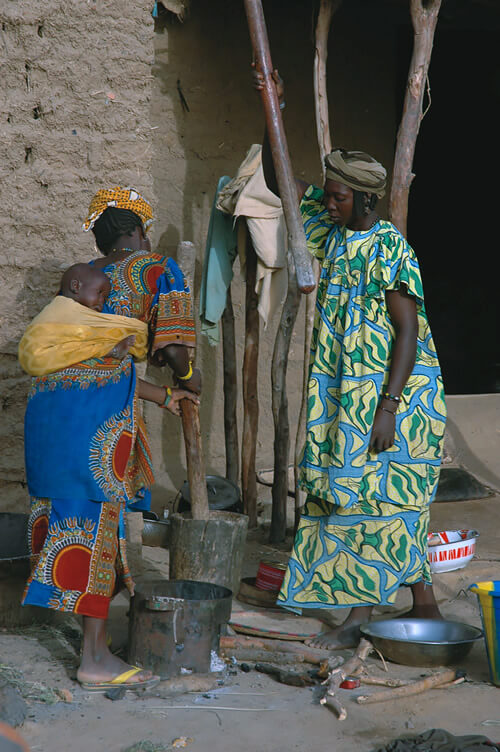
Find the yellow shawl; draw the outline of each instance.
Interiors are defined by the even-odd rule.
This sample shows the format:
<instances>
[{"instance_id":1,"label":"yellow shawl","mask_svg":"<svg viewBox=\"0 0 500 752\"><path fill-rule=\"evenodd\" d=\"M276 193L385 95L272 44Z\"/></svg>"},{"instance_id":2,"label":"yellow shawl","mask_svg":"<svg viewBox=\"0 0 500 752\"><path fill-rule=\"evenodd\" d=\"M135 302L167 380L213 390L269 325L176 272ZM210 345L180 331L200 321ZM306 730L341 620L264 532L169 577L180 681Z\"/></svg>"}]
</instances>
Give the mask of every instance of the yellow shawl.
<instances>
[{"instance_id":1,"label":"yellow shawl","mask_svg":"<svg viewBox=\"0 0 500 752\"><path fill-rule=\"evenodd\" d=\"M128 336L135 335L135 344L130 348L130 352L138 361L146 358L148 331L147 325L137 319L111 314L103 314L83 306L72 299L57 295L35 318L27 328L19 344L18 355L21 366L31 376L43 376L65 368L90 358L103 357L119 342Z\"/></svg>"}]
</instances>

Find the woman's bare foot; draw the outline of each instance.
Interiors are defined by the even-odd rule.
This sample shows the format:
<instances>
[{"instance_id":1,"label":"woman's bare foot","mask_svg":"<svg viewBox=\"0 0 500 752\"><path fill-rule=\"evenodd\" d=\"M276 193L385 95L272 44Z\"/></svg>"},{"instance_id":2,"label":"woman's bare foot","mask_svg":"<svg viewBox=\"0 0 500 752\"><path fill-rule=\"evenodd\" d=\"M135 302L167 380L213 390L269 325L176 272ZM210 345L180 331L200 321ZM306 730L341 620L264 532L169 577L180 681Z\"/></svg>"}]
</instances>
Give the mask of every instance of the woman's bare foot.
<instances>
[{"instance_id":1,"label":"woman's bare foot","mask_svg":"<svg viewBox=\"0 0 500 752\"><path fill-rule=\"evenodd\" d=\"M89 617L83 617L83 646L80 666L77 672L77 680L81 683L90 684L109 683L125 672L134 668L111 653L106 642L106 624L105 620ZM153 677L152 671L142 670L126 679L126 686L134 684L141 685L145 682L159 677Z\"/></svg>"},{"instance_id":2,"label":"woman's bare foot","mask_svg":"<svg viewBox=\"0 0 500 752\"><path fill-rule=\"evenodd\" d=\"M443 619L435 598L432 585L421 581L411 586L413 598L413 606L411 610L403 615L408 618L435 619Z\"/></svg>"},{"instance_id":3,"label":"woman's bare foot","mask_svg":"<svg viewBox=\"0 0 500 752\"><path fill-rule=\"evenodd\" d=\"M311 647L320 648L330 650L343 649L357 647L360 641L360 625L370 620L372 606L363 606L361 607L352 608L346 620L340 625L331 630L327 631L305 641L305 644Z\"/></svg>"},{"instance_id":4,"label":"woman's bare foot","mask_svg":"<svg viewBox=\"0 0 500 752\"><path fill-rule=\"evenodd\" d=\"M403 614L399 618L408 618L431 619L443 619L443 617L439 610L437 603L435 606L429 605L414 605L411 610Z\"/></svg>"},{"instance_id":5,"label":"woman's bare foot","mask_svg":"<svg viewBox=\"0 0 500 752\"><path fill-rule=\"evenodd\" d=\"M108 651L108 655L103 655L99 656L99 660L93 660L82 657L82 661L77 672L77 679L80 683L91 684L108 683L115 679L122 674L134 668ZM126 679L126 685L135 684L139 685L144 682L154 678L151 671L143 670Z\"/></svg>"},{"instance_id":6,"label":"woman's bare foot","mask_svg":"<svg viewBox=\"0 0 500 752\"><path fill-rule=\"evenodd\" d=\"M360 641L360 635L359 626L345 627L342 625L336 629L321 633L315 637L305 640L305 644L310 647L319 648L330 650L344 649L357 647Z\"/></svg>"}]
</instances>

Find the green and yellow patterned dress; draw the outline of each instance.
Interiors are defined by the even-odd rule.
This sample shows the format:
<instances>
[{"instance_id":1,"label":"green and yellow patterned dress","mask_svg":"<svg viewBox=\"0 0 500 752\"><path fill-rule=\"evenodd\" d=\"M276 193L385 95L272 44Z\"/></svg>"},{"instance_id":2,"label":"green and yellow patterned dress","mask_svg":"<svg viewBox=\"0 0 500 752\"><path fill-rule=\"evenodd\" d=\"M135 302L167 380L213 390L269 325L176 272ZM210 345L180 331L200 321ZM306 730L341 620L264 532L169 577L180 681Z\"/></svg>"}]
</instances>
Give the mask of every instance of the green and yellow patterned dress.
<instances>
[{"instance_id":1,"label":"green and yellow patterned dress","mask_svg":"<svg viewBox=\"0 0 500 752\"><path fill-rule=\"evenodd\" d=\"M441 372L425 310L420 272L415 254L399 231L389 222L381 220L369 230L360 233L333 224L322 203L323 191L310 185L300 205L310 252L322 263L311 349L306 443L301 464L301 485L308 495L278 602L287 607L347 607L394 603L399 586L431 581L427 555L428 509L437 488L446 416ZM395 333L386 305L385 292L403 286L417 299L418 333L416 361L397 412L395 442L390 449L377 454L369 450L370 435L379 398L388 381Z\"/></svg>"}]
</instances>

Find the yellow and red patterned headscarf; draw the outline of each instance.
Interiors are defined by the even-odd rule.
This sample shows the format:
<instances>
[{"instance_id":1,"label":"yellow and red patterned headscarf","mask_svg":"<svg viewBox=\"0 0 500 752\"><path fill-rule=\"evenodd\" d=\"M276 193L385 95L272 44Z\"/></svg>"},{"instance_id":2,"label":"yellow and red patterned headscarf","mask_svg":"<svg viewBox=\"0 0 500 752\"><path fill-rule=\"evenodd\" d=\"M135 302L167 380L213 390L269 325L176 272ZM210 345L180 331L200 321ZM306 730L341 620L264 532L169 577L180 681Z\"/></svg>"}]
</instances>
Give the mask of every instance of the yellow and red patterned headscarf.
<instances>
[{"instance_id":1,"label":"yellow and red patterned headscarf","mask_svg":"<svg viewBox=\"0 0 500 752\"><path fill-rule=\"evenodd\" d=\"M97 192L93 198L90 204L87 217L82 227L86 232L92 229L95 223L107 208L111 207L130 210L139 216L143 224L144 229L146 232L153 221L153 214L151 205L133 188L117 186L111 189L102 189Z\"/></svg>"}]
</instances>

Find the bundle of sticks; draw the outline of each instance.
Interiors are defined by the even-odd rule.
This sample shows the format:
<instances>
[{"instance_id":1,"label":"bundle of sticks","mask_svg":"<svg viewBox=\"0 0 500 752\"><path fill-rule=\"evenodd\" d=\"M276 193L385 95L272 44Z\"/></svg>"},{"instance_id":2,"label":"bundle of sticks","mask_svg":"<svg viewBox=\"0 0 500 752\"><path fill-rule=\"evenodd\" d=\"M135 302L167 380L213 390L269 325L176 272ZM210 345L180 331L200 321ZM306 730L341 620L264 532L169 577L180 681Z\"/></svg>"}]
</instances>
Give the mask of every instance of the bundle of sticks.
<instances>
[{"instance_id":1,"label":"bundle of sticks","mask_svg":"<svg viewBox=\"0 0 500 752\"><path fill-rule=\"evenodd\" d=\"M326 692L319 702L334 711L340 721L347 719L347 710L339 698L338 691L347 679L358 678L361 684L387 687L387 689L367 695L357 695L356 702L361 705L382 702L419 694L435 688L443 689L465 682L465 672L459 669L446 669L437 673L415 680L410 680L376 676L370 674L366 665L366 660L372 652L377 652L368 640L362 639L354 655L346 661L340 655L333 655L330 651L308 647L301 643L270 639L236 636L221 638L221 647L223 651L236 654L238 658L251 661L256 660L255 670L268 674L280 682L288 685L303 687L317 684L319 679ZM284 669L283 664L291 662L298 663L310 663L318 667L314 672L305 668L298 670Z\"/></svg>"}]
</instances>

